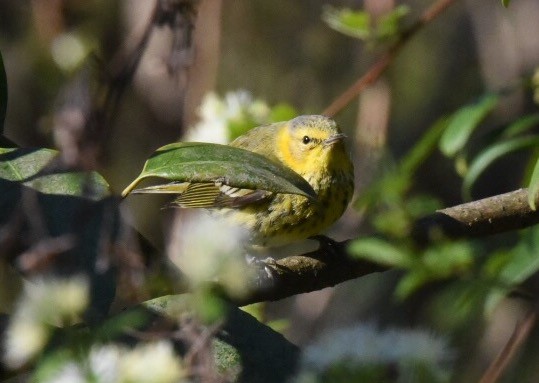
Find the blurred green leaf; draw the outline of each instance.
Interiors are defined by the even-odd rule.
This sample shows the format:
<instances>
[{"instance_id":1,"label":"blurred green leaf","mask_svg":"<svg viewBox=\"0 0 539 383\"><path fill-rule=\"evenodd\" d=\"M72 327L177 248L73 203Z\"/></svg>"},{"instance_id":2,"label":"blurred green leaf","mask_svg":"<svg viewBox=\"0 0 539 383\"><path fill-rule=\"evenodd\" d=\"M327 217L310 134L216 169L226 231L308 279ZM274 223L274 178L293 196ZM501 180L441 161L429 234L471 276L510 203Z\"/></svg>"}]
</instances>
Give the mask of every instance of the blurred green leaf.
<instances>
[{"instance_id":1,"label":"blurred green leaf","mask_svg":"<svg viewBox=\"0 0 539 383\"><path fill-rule=\"evenodd\" d=\"M521 117L511 124L504 130L503 135L504 138L510 138L525 132L530 129L539 126L539 113Z\"/></svg>"},{"instance_id":2,"label":"blurred green leaf","mask_svg":"<svg viewBox=\"0 0 539 383\"><path fill-rule=\"evenodd\" d=\"M452 157L464 147L472 133L483 119L498 105L499 97L494 94L488 94L475 104L465 106L457 111L452 115L447 128L441 138L440 143L440 149L447 157Z\"/></svg>"},{"instance_id":3,"label":"blurred green leaf","mask_svg":"<svg viewBox=\"0 0 539 383\"><path fill-rule=\"evenodd\" d=\"M376 27L376 38L381 41L386 41L391 39L395 37L400 33L401 29L401 22L404 17L410 12L410 7L406 5L399 5L388 13L381 16Z\"/></svg>"},{"instance_id":4,"label":"blurred green leaf","mask_svg":"<svg viewBox=\"0 0 539 383\"><path fill-rule=\"evenodd\" d=\"M521 237L518 243L511 249L500 251L489 258L483 269L489 279L494 279L497 283L497 288L491 291L486 304L486 310L490 311L511 289L520 284L539 271L539 258L537 255L539 252L539 227L535 226L521 232Z\"/></svg>"},{"instance_id":5,"label":"blurred green leaf","mask_svg":"<svg viewBox=\"0 0 539 383\"><path fill-rule=\"evenodd\" d=\"M158 177L173 181L186 182L218 182L235 187L256 190L263 190L275 192L301 195L311 198L316 198L316 194L307 181L292 170L265 157L253 152L231 146L206 143L189 143L173 143L160 148L147 160L141 173L123 192L123 197L129 193L144 179L152 177ZM161 191L165 193L170 191Z\"/></svg>"},{"instance_id":6,"label":"blurred green leaf","mask_svg":"<svg viewBox=\"0 0 539 383\"><path fill-rule=\"evenodd\" d=\"M417 169L435 149L443 133L447 127L450 121L448 117L442 117L433 124L407 154L402 159L400 167L402 172L412 175Z\"/></svg>"},{"instance_id":7,"label":"blurred green leaf","mask_svg":"<svg viewBox=\"0 0 539 383\"><path fill-rule=\"evenodd\" d=\"M506 8L509 6L511 0L501 0L503 6Z\"/></svg>"},{"instance_id":8,"label":"blurred green leaf","mask_svg":"<svg viewBox=\"0 0 539 383\"><path fill-rule=\"evenodd\" d=\"M6 114L8 98L7 85L7 78L1 52L0 53L0 135L2 135L4 130L4 122Z\"/></svg>"},{"instance_id":9,"label":"blurred green leaf","mask_svg":"<svg viewBox=\"0 0 539 383\"><path fill-rule=\"evenodd\" d=\"M507 153L518 150L539 145L539 137L519 137L513 139L495 144L481 152L470 165L468 170L464 178L462 187L465 198L470 200L471 194L471 187L486 168L496 160Z\"/></svg>"},{"instance_id":10,"label":"blurred green leaf","mask_svg":"<svg viewBox=\"0 0 539 383\"><path fill-rule=\"evenodd\" d=\"M366 11L360 10L355 11L348 8L336 8L329 6L325 7L322 16L323 21L331 28L350 37L368 41L372 43L378 43L385 42L397 36L400 32L400 25L402 20L410 11L409 7L405 5L399 5L379 18L375 24L373 21L370 13Z\"/></svg>"},{"instance_id":11,"label":"blurred green leaf","mask_svg":"<svg viewBox=\"0 0 539 383\"><path fill-rule=\"evenodd\" d=\"M372 223L376 229L378 231L393 238L400 238L407 237L409 234L411 224L410 223L410 217L408 213L401 204L392 206L388 206L380 210L372 219Z\"/></svg>"},{"instance_id":12,"label":"blurred green leaf","mask_svg":"<svg viewBox=\"0 0 539 383\"><path fill-rule=\"evenodd\" d=\"M348 8L344 8L338 9L330 6L326 6L323 11L322 20L331 28L348 36L364 40L370 37L371 33L371 17L369 13L364 11L354 11Z\"/></svg>"},{"instance_id":13,"label":"blurred green leaf","mask_svg":"<svg viewBox=\"0 0 539 383\"><path fill-rule=\"evenodd\" d=\"M428 195L417 195L408 199L405 203L405 208L409 215L412 219L419 218L426 215L431 213L443 207L442 203L436 198L432 196Z\"/></svg>"},{"instance_id":14,"label":"blurred green leaf","mask_svg":"<svg viewBox=\"0 0 539 383\"><path fill-rule=\"evenodd\" d=\"M356 257L366 259L380 264L402 268L406 268L410 266L411 259L409 255L403 247L398 247L384 240L376 238L361 238L352 242L349 248L350 253Z\"/></svg>"},{"instance_id":15,"label":"blurred green leaf","mask_svg":"<svg viewBox=\"0 0 539 383\"><path fill-rule=\"evenodd\" d=\"M86 172L74 171L70 172L62 171L47 171L47 166L58 156L58 152L50 149L26 149L0 148L0 179L19 182L23 185L29 187L46 194L79 196L95 200L99 200L109 195L109 185L99 173L95 172Z\"/></svg>"},{"instance_id":16,"label":"blurred green leaf","mask_svg":"<svg viewBox=\"0 0 539 383\"><path fill-rule=\"evenodd\" d=\"M530 181L528 187L528 202L532 210L536 210L536 201L539 195L539 160L537 160L534 167Z\"/></svg>"},{"instance_id":17,"label":"blurred green leaf","mask_svg":"<svg viewBox=\"0 0 539 383\"><path fill-rule=\"evenodd\" d=\"M432 277L437 279L442 278L446 278L453 275L469 271L473 263L473 250L469 242L461 241L453 242L442 243L436 246L426 249L421 259L424 266L429 270Z\"/></svg>"},{"instance_id":18,"label":"blurred green leaf","mask_svg":"<svg viewBox=\"0 0 539 383\"><path fill-rule=\"evenodd\" d=\"M420 288L426 283L433 279L426 270L422 269L417 269L409 272L401 278L395 290L395 295L398 299L402 300L408 297Z\"/></svg>"},{"instance_id":19,"label":"blurred green leaf","mask_svg":"<svg viewBox=\"0 0 539 383\"><path fill-rule=\"evenodd\" d=\"M468 328L471 324L470 322L479 317L483 314L483 306L486 297L489 292L489 286L481 281L473 280L457 280L449 282L443 289L440 289L439 294L435 295L429 311L435 316L432 320L436 323L438 329L454 331L456 327L461 327Z\"/></svg>"},{"instance_id":20,"label":"blurred green leaf","mask_svg":"<svg viewBox=\"0 0 539 383\"><path fill-rule=\"evenodd\" d=\"M270 118L271 122L287 121L297 116L298 114L297 110L292 106L288 104L284 103L279 103L272 108L270 114Z\"/></svg>"}]
</instances>

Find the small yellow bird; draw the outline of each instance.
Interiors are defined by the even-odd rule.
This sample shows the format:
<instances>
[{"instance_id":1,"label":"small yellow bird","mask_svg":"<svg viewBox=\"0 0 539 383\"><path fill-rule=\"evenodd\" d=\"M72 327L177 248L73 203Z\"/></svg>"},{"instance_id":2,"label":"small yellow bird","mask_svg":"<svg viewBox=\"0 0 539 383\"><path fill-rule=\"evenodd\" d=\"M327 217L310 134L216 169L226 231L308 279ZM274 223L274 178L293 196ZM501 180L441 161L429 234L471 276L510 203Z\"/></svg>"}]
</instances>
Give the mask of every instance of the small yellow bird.
<instances>
[{"instance_id":1,"label":"small yellow bird","mask_svg":"<svg viewBox=\"0 0 539 383\"><path fill-rule=\"evenodd\" d=\"M316 115L298 116L292 120L254 128L236 139L230 145L257 153L290 168L303 177L312 187L317 195L317 199L313 200L301 195L275 193L266 191L241 189L212 183L188 183L173 204L182 207L216 209L235 224L247 229L250 234L250 244L265 247L279 246L306 239L319 234L341 216L350 202L354 188L354 175L353 166L344 144L345 135L340 132L335 122L327 117Z\"/></svg>"}]
</instances>

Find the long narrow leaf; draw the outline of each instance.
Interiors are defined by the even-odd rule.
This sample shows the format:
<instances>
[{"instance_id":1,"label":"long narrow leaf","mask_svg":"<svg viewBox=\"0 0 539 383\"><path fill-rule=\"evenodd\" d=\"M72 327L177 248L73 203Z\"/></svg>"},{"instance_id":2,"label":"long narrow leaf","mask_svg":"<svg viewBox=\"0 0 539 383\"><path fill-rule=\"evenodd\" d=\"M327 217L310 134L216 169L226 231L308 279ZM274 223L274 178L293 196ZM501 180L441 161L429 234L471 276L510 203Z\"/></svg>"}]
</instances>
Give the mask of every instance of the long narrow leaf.
<instances>
[{"instance_id":1,"label":"long narrow leaf","mask_svg":"<svg viewBox=\"0 0 539 383\"><path fill-rule=\"evenodd\" d=\"M514 151L539 145L539 137L519 137L511 140L498 143L481 152L474 160L471 164L467 173L463 181L463 194L466 199L470 199L472 186L485 169L498 159L504 155Z\"/></svg>"},{"instance_id":2,"label":"long narrow leaf","mask_svg":"<svg viewBox=\"0 0 539 383\"><path fill-rule=\"evenodd\" d=\"M509 138L523 133L535 127L539 127L539 113L525 116L517 120L511 124L504 130L503 135L504 138Z\"/></svg>"},{"instance_id":3,"label":"long narrow leaf","mask_svg":"<svg viewBox=\"0 0 539 383\"><path fill-rule=\"evenodd\" d=\"M472 133L486 116L495 108L500 98L494 94L488 94L475 104L464 107L455 112L451 118L449 124L440 141L440 149L447 157L452 157L464 147Z\"/></svg>"},{"instance_id":4,"label":"long narrow leaf","mask_svg":"<svg viewBox=\"0 0 539 383\"><path fill-rule=\"evenodd\" d=\"M449 124L449 117L442 117L435 122L421 138L419 142L410 150L402 160L401 164L401 169L406 173L413 173L434 150L441 136Z\"/></svg>"}]
</instances>

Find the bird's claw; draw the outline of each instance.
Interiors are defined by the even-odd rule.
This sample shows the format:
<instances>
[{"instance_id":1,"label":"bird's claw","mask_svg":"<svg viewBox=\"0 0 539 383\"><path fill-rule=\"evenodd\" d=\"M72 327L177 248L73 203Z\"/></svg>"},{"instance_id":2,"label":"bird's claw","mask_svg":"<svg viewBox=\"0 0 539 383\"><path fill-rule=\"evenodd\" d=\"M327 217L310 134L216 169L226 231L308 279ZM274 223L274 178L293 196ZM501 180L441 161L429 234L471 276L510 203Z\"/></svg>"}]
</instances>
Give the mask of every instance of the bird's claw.
<instances>
[{"instance_id":1,"label":"bird's claw","mask_svg":"<svg viewBox=\"0 0 539 383\"><path fill-rule=\"evenodd\" d=\"M277 275L275 268L277 264L276 260L272 257L268 257L264 259L256 258L258 257L248 254L247 253L246 258L247 264L254 267L256 275L256 287L265 289L269 288L273 285Z\"/></svg>"},{"instance_id":2,"label":"bird's claw","mask_svg":"<svg viewBox=\"0 0 539 383\"><path fill-rule=\"evenodd\" d=\"M308 238L314 240L316 240L319 244L319 250L323 250L323 251L331 256L342 256L342 252L339 251L340 243L327 236L319 234Z\"/></svg>"}]
</instances>

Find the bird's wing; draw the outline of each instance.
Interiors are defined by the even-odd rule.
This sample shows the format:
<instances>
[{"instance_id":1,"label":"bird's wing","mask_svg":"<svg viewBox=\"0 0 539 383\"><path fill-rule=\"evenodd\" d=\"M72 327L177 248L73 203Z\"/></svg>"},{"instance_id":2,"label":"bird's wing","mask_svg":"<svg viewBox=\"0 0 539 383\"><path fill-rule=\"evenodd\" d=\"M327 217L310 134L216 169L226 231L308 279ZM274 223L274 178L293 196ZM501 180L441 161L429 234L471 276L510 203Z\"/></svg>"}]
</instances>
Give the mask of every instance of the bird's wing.
<instances>
[{"instance_id":1,"label":"bird's wing","mask_svg":"<svg viewBox=\"0 0 539 383\"><path fill-rule=\"evenodd\" d=\"M259 190L253 190L237 188L225 185L212 183L192 183L187 186L186 190L175 199L173 204L181 207L190 208L239 208L256 203L269 197L272 193L267 191Z\"/></svg>"}]
</instances>

